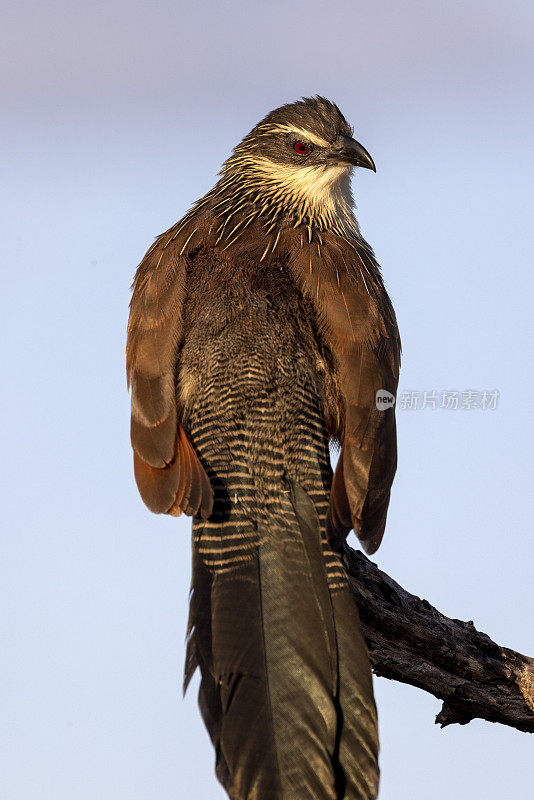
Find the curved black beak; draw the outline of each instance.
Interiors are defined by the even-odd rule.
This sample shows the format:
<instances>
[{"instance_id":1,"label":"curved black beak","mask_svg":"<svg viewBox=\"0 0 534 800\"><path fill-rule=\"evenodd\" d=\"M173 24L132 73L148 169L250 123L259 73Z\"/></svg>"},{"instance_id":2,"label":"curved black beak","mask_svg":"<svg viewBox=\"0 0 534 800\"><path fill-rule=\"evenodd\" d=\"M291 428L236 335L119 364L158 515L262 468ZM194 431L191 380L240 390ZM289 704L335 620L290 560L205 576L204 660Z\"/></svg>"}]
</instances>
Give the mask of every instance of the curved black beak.
<instances>
[{"instance_id":1,"label":"curved black beak","mask_svg":"<svg viewBox=\"0 0 534 800\"><path fill-rule=\"evenodd\" d=\"M331 149L330 157L339 162L370 169L376 173L376 168L373 159L366 149L358 142L350 137L341 135Z\"/></svg>"}]
</instances>

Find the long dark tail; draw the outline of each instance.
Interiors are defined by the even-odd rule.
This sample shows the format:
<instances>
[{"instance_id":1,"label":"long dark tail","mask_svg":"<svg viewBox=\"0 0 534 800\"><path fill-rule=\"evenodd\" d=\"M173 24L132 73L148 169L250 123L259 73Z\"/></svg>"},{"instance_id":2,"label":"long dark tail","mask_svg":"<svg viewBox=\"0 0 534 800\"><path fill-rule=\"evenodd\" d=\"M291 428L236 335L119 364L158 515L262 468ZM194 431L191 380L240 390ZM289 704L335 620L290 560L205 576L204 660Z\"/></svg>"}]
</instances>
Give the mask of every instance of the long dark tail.
<instances>
[{"instance_id":1,"label":"long dark tail","mask_svg":"<svg viewBox=\"0 0 534 800\"><path fill-rule=\"evenodd\" d=\"M359 617L338 557L326 550L325 538L315 506L306 490L288 478L278 495L279 501L259 519L249 520L228 497L225 512L207 522L195 522L193 533L193 573L188 650L185 680L186 686L197 665L201 669L200 707L216 751L217 775L232 800L372 800L378 795L377 722L367 650L360 631Z\"/></svg>"}]
</instances>

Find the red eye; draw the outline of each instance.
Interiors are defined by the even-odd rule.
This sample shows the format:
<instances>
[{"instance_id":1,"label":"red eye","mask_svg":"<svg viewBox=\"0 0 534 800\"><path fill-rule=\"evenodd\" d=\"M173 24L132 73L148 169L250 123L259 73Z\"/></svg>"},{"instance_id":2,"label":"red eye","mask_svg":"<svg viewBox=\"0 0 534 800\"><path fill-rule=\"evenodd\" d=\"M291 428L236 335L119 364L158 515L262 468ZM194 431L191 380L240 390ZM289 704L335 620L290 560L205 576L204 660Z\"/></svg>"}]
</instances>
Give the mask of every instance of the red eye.
<instances>
[{"instance_id":1,"label":"red eye","mask_svg":"<svg viewBox=\"0 0 534 800\"><path fill-rule=\"evenodd\" d=\"M307 145L301 141L296 141L293 146L295 151L300 155L304 155L308 154L310 149L308 145Z\"/></svg>"}]
</instances>

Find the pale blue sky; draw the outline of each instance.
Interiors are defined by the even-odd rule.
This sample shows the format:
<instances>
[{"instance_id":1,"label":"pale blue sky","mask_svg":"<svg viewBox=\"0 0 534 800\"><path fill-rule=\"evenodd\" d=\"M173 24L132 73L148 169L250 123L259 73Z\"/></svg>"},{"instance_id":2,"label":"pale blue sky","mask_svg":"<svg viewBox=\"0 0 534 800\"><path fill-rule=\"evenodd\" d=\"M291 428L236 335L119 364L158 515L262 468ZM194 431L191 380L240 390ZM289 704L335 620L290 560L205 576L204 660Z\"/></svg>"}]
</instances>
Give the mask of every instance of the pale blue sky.
<instances>
[{"instance_id":1,"label":"pale blue sky","mask_svg":"<svg viewBox=\"0 0 534 800\"><path fill-rule=\"evenodd\" d=\"M452 616L472 620L499 643L534 655L532 616L533 346L533 141L534 9L529 2L344 2L242 3L98 2L20 2L2 10L2 176L3 398L1 617L4 658L0 664L2 789L5 800L223 800L213 774L213 753L196 707L195 686L183 702L180 694L190 570L189 521L150 515L138 498L132 475L123 355L129 288L136 265L155 235L169 226L209 187L229 150L269 109L303 95L321 92L338 103L377 162L378 173L359 172L354 183L362 230L375 249L397 312L405 349L400 390L500 390L497 411L398 410L400 460L386 537L374 560L404 586ZM531 796L534 741L525 734L480 721L440 731L432 722L441 704L419 690L378 679L376 685L382 740L382 800L500 800Z\"/></svg>"}]
</instances>

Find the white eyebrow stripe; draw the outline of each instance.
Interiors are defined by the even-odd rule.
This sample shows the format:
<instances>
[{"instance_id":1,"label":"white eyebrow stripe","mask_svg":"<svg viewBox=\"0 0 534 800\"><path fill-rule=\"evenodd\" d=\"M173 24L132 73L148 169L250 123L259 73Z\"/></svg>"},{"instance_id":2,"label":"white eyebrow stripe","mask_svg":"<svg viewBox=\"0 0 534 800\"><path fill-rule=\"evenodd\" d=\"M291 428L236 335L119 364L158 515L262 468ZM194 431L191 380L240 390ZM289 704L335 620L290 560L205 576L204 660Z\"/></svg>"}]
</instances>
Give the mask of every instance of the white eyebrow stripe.
<instances>
[{"instance_id":1,"label":"white eyebrow stripe","mask_svg":"<svg viewBox=\"0 0 534 800\"><path fill-rule=\"evenodd\" d=\"M287 125L281 125L272 129L272 133L293 133L304 138L318 146L323 147L328 147L330 143L312 132Z\"/></svg>"}]
</instances>

